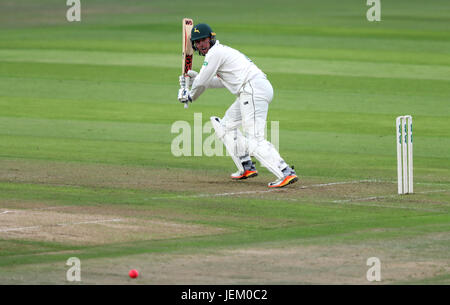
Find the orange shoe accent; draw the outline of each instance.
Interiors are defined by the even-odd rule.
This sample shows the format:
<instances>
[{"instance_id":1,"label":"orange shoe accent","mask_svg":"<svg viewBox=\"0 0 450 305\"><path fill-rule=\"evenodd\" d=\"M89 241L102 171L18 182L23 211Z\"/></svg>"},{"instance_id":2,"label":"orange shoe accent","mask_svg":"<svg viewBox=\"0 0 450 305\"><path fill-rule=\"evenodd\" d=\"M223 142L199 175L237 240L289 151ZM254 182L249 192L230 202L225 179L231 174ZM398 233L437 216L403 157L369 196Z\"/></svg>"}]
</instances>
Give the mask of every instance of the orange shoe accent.
<instances>
[{"instance_id":1,"label":"orange shoe accent","mask_svg":"<svg viewBox=\"0 0 450 305\"><path fill-rule=\"evenodd\" d=\"M240 180L255 177L259 174L258 173L255 169L255 171L246 170L242 175L235 177L232 176L231 178L234 180Z\"/></svg>"},{"instance_id":2,"label":"orange shoe accent","mask_svg":"<svg viewBox=\"0 0 450 305\"><path fill-rule=\"evenodd\" d=\"M271 185L267 187L278 188L283 187L296 182L298 179L297 175L289 175L280 183L275 185Z\"/></svg>"}]
</instances>

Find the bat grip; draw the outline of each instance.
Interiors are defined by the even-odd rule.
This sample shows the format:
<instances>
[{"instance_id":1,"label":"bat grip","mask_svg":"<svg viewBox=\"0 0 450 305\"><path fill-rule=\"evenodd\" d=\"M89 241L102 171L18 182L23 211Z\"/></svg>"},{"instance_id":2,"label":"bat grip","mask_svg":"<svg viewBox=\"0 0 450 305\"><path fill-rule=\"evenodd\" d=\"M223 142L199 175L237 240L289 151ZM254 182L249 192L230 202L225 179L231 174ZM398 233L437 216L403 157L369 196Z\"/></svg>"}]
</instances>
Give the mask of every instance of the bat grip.
<instances>
[{"instance_id":1,"label":"bat grip","mask_svg":"<svg viewBox=\"0 0 450 305\"><path fill-rule=\"evenodd\" d=\"M184 76L185 80L185 89L189 89L190 77L185 74ZM189 102L188 101L184 103L184 108L187 109L188 109L189 106L188 105Z\"/></svg>"},{"instance_id":2,"label":"bat grip","mask_svg":"<svg viewBox=\"0 0 450 305\"><path fill-rule=\"evenodd\" d=\"M185 80L185 88L188 89L189 89L190 81L191 80L190 75L189 77L186 73L184 76Z\"/></svg>"}]
</instances>

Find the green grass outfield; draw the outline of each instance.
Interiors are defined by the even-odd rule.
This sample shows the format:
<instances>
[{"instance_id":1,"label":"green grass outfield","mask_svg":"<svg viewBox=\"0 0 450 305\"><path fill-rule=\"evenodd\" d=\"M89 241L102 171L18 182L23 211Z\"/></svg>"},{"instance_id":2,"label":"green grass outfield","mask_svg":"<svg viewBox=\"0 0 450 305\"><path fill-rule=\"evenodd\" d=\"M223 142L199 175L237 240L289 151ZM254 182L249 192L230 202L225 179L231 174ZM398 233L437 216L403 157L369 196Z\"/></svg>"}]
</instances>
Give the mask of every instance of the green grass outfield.
<instances>
[{"instance_id":1,"label":"green grass outfield","mask_svg":"<svg viewBox=\"0 0 450 305\"><path fill-rule=\"evenodd\" d=\"M65 1L4 0L0 5L0 284L66 284L67 258L74 256L81 259L83 284L312 284L366 284L367 258L380 257L383 284L450 284L450 123L450 5L449 1L382 0L381 22L367 22L365 1L129 1L81 0L81 22L67 22ZM204 124L211 115L222 116L234 98L227 90L208 90L187 110L176 100L181 62L181 19L185 17L211 24L219 41L245 53L267 74L276 94L270 106L268 121L279 121L279 151L288 163L294 164L301 181L279 191L268 191L266 184L274 178L262 167L258 177L239 184L228 180L235 168L229 157L174 157L170 146L177 134L170 132L175 121L186 121L193 127L194 113L201 113ZM396 195L395 117L407 114L414 116L414 195ZM140 270L141 276L132 282L126 275L131 267ZM203 58L194 55L194 68L199 71Z\"/></svg>"}]
</instances>

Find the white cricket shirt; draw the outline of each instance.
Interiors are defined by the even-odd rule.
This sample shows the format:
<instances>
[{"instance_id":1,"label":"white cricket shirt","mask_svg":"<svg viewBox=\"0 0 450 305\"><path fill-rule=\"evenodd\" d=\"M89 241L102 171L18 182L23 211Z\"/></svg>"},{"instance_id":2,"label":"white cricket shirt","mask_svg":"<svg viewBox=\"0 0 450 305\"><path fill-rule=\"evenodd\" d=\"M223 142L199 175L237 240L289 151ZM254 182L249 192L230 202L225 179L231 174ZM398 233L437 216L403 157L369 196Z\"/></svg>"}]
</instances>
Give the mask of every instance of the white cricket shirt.
<instances>
[{"instance_id":1,"label":"white cricket shirt","mask_svg":"<svg viewBox=\"0 0 450 305\"><path fill-rule=\"evenodd\" d=\"M230 47L220 44L218 40L217 40L213 47L211 47L206 55L202 68L194 81L190 92L192 100L196 100L207 88L215 88L226 87L232 94L237 95L242 86L248 81L252 79L261 77L265 78L266 76L251 60L242 53Z\"/></svg>"}]
</instances>

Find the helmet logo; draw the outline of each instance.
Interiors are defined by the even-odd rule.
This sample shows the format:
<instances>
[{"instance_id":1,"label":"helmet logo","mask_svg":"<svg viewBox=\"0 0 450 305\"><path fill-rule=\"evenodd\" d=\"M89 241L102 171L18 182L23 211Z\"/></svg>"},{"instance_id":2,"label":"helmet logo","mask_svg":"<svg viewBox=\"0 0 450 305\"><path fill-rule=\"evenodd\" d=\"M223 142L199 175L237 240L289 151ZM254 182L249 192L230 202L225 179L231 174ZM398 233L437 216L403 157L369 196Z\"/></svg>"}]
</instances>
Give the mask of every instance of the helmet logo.
<instances>
[{"instance_id":1,"label":"helmet logo","mask_svg":"<svg viewBox=\"0 0 450 305\"><path fill-rule=\"evenodd\" d=\"M194 32L196 32L200 33L200 31L196 28L195 27Z\"/></svg>"}]
</instances>

